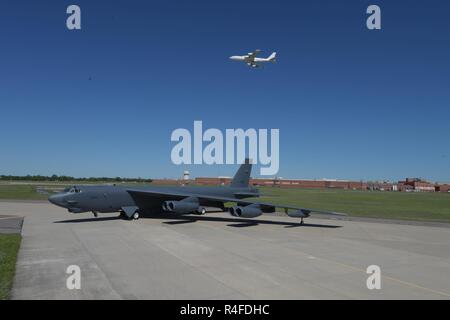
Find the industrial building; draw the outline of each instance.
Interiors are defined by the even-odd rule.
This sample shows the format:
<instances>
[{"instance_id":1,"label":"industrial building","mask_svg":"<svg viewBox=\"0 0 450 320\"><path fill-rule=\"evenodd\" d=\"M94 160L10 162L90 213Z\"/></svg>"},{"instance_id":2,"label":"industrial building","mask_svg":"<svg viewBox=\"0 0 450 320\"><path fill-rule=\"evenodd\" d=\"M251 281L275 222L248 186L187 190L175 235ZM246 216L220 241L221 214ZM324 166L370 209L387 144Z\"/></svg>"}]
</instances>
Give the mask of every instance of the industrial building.
<instances>
[{"instance_id":1,"label":"industrial building","mask_svg":"<svg viewBox=\"0 0 450 320\"><path fill-rule=\"evenodd\" d=\"M438 192L450 193L450 184L437 184L435 187L435 191Z\"/></svg>"},{"instance_id":2,"label":"industrial building","mask_svg":"<svg viewBox=\"0 0 450 320\"><path fill-rule=\"evenodd\" d=\"M292 188L323 189L365 190L376 191L423 192L437 192L450 193L450 183L434 183L418 178L407 178L396 183L385 181L357 181L330 179L311 180L303 179L290 179L276 178L270 179L256 178L250 180L250 185L255 187L264 186L269 187ZM189 172L185 171L181 179L153 179L152 183L159 185L185 185L190 184L210 186L227 185L231 182L232 178L223 176L215 177L198 177L194 179L190 178Z\"/></svg>"},{"instance_id":3,"label":"industrial building","mask_svg":"<svg viewBox=\"0 0 450 320\"><path fill-rule=\"evenodd\" d=\"M407 191L426 192L435 192L436 190L436 185L427 181L423 180L419 178L406 178L406 180L397 182L400 187L399 186L399 191Z\"/></svg>"},{"instance_id":4,"label":"industrial building","mask_svg":"<svg viewBox=\"0 0 450 320\"><path fill-rule=\"evenodd\" d=\"M251 179L250 184L255 187L260 186L282 187L287 188L333 188L357 190L367 190L367 183L363 182L362 181L358 182L343 180L326 179L320 180L308 180L286 179L282 179L277 178L273 179ZM231 177L219 177L215 178L205 177L199 177L195 179L195 183L201 185L225 185L231 182Z\"/></svg>"},{"instance_id":5,"label":"industrial building","mask_svg":"<svg viewBox=\"0 0 450 320\"><path fill-rule=\"evenodd\" d=\"M317 188L329 188L349 190L393 191L410 192L450 192L450 184L435 184L419 178L407 178L403 181L399 181L396 183L385 181L372 181L368 182L330 179L313 180L297 179L287 179L276 178L272 179L251 179L250 181L251 185L256 187L260 186L264 186L288 188L308 188L312 189ZM232 178L230 177L197 177L194 181L195 184L202 185L226 185L230 183Z\"/></svg>"}]
</instances>

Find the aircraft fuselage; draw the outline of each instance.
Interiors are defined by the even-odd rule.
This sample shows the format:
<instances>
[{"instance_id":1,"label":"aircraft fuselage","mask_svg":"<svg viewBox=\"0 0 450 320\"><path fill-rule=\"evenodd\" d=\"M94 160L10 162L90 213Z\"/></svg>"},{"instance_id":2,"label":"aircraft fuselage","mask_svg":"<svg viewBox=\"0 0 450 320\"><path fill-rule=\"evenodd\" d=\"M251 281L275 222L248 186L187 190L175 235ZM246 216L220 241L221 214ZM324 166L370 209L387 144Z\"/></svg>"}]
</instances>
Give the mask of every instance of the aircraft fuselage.
<instances>
[{"instance_id":1,"label":"aircraft fuselage","mask_svg":"<svg viewBox=\"0 0 450 320\"><path fill-rule=\"evenodd\" d=\"M162 204L166 201L177 201L183 198L176 195L178 191L195 197L198 195L206 195L239 199L259 196L257 189L247 188L217 187L149 187L130 187L134 190L148 191L166 194L171 193L175 195L170 196L164 195L153 198L132 196L127 190L130 186L105 185L95 186L84 186L75 186L64 192L53 195L49 197L49 201L54 204L67 209L73 213L91 212L107 213L120 211L125 207L137 207L141 210L153 210L162 208ZM198 201L201 206L223 207L222 203L211 201Z\"/></svg>"}]
</instances>

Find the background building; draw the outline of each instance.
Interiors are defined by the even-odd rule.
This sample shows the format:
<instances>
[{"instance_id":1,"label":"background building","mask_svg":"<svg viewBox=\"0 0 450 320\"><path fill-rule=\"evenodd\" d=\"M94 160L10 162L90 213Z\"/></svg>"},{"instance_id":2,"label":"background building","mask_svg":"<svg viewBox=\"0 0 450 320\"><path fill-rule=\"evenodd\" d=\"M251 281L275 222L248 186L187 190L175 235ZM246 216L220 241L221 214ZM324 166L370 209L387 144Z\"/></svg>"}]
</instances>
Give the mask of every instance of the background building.
<instances>
[{"instance_id":1,"label":"background building","mask_svg":"<svg viewBox=\"0 0 450 320\"><path fill-rule=\"evenodd\" d=\"M342 189L363 190L367 190L367 184L361 181L360 182L341 180L331 180L327 179L321 180L310 180L288 179L272 178L274 179L251 179L250 184L254 186L269 186L273 187L296 188L337 188ZM198 177L195 179L195 183L201 185L225 185L230 183L232 178L228 177L219 177L215 178L207 177Z\"/></svg>"},{"instance_id":2,"label":"background building","mask_svg":"<svg viewBox=\"0 0 450 320\"><path fill-rule=\"evenodd\" d=\"M250 185L257 187L260 186L286 188L330 189L359 190L382 191L417 192L437 192L450 193L450 183L434 183L418 178L407 178L397 183L386 181L358 181L327 179L316 180L298 179L285 179L276 177L269 179L250 179ZM199 177L191 179L188 171L184 171L182 179L153 179L152 183L159 185L183 185L192 184L209 186L218 185L227 185L231 183L232 177L225 176L213 177Z\"/></svg>"},{"instance_id":3,"label":"background building","mask_svg":"<svg viewBox=\"0 0 450 320\"><path fill-rule=\"evenodd\" d=\"M434 186L436 185L426 181L419 178L406 178L406 180L404 181L399 181L399 184L402 184L403 188L405 188L405 190L399 190L402 191L408 191L412 189L413 191L420 192L435 192L436 187ZM408 186L410 187L405 187Z\"/></svg>"},{"instance_id":4,"label":"background building","mask_svg":"<svg viewBox=\"0 0 450 320\"><path fill-rule=\"evenodd\" d=\"M435 187L435 191L438 192L450 193L450 184L437 184Z\"/></svg>"}]
</instances>

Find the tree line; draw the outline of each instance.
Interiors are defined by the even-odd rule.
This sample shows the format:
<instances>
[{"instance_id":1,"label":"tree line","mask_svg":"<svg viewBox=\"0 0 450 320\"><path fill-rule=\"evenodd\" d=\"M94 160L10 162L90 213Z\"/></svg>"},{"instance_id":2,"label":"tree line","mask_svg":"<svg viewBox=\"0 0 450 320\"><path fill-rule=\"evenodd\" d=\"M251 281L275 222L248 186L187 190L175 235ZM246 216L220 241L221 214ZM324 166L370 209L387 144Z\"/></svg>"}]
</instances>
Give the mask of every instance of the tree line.
<instances>
[{"instance_id":1,"label":"tree line","mask_svg":"<svg viewBox=\"0 0 450 320\"><path fill-rule=\"evenodd\" d=\"M43 181L58 182L73 181L96 182L145 182L149 183L152 182L152 179L138 178L133 178L113 177L115 178L107 177L86 177L78 178L70 176L60 175L62 176L54 175L50 176L36 175L14 176L16 175L0 175L0 180L5 181Z\"/></svg>"}]
</instances>

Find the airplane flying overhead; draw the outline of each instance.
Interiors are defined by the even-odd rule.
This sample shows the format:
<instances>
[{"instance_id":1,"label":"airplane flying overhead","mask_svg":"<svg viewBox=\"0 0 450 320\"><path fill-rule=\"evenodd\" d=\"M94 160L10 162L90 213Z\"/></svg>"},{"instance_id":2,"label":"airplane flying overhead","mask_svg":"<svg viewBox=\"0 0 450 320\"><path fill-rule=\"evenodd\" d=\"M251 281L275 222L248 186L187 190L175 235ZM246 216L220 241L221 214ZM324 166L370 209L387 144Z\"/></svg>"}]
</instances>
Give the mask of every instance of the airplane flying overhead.
<instances>
[{"instance_id":1,"label":"airplane flying overhead","mask_svg":"<svg viewBox=\"0 0 450 320\"><path fill-rule=\"evenodd\" d=\"M225 203L231 202L237 204L227 210L232 216L244 218L254 218L266 213L275 212L276 208L283 208L288 216L301 219L303 225L303 218L309 217L311 212L335 215L346 215L339 213L322 211L291 206L277 205L270 203L246 200L246 198L259 197L259 190L248 185L252 166L248 159L238 169L229 186L217 187L190 187L186 186L170 187L146 186L128 186L106 185L88 186L84 185L69 187L62 192L50 196L49 201L56 205L67 209L72 213L92 212L96 218L99 213L119 212L121 217L129 219L139 219L140 215L147 212L164 212L177 215L188 214L197 214L202 215L206 213L205 206L220 208L226 212Z\"/></svg>"},{"instance_id":2,"label":"airplane flying overhead","mask_svg":"<svg viewBox=\"0 0 450 320\"><path fill-rule=\"evenodd\" d=\"M258 58L257 55L262 51L258 49L253 52L248 53L247 55L239 56L231 56L230 59L236 61L241 61L245 62L248 66L250 66L254 68L260 67L261 63L268 62L275 62L276 60L276 52L273 52L269 57L265 58Z\"/></svg>"}]
</instances>

